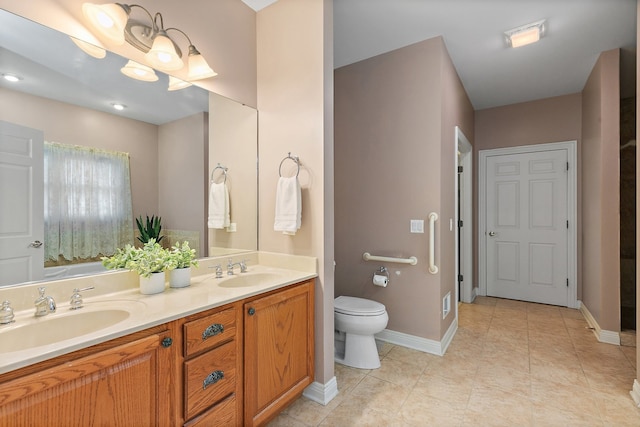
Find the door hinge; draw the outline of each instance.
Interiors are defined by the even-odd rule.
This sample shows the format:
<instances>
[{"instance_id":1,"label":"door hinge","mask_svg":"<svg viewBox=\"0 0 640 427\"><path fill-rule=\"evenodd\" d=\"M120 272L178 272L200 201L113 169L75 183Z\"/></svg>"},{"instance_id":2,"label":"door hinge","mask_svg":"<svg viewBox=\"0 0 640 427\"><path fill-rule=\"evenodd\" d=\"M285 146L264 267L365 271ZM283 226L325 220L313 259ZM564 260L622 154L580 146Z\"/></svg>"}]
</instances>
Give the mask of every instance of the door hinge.
<instances>
[{"instance_id":1,"label":"door hinge","mask_svg":"<svg viewBox=\"0 0 640 427\"><path fill-rule=\"evenodd\" d=\"M569 220L567 220L566 223L566 228L569 229Z\"/></svg>"},{"instance_id":2,"label":"door hinge","mask_svg":"<svg viewBox=\"0 0 640 427\"><path fill-rule=\"evenodd\" d=\"M566 169L568 172L569 168L569 162L566 162Z\"/></svg>"},{"instance_id":3,"label":"door hinge","mask_svg":"<svg viewBox=\"0 0 640 427\"><path fill-rule=\"evenodd\" d=\"M458 282L463 282L463 275L458 275Z\"/></svg>"},{"instance_id":4,"label":"door hinge","mask_svg":"<svg viewBox=\"0 0 640 427\"><path fill-rule=\"evenodd\" d=\"M463 173L463 166L458 166L458 173Z\"/></svg>"},{"instance_id":5,"label":"door hinge","mask_svg":"<svg viewBox=\"0 0 640 427\"><path fill-rule=\"evenodd\" d=\"M567 277L566 282L566 286L569 287L569 280Z\"/></svg>"},{"instance_id":6,"label":"door hinge","mask_svg":"<svg viewBox=\"0 0 640 427\"><path fill-rule=\"evenodd\" d=\"M463 227L463 220L459 220L458 223L458 227L461 228Z\"/></svg>"}]
</instances>

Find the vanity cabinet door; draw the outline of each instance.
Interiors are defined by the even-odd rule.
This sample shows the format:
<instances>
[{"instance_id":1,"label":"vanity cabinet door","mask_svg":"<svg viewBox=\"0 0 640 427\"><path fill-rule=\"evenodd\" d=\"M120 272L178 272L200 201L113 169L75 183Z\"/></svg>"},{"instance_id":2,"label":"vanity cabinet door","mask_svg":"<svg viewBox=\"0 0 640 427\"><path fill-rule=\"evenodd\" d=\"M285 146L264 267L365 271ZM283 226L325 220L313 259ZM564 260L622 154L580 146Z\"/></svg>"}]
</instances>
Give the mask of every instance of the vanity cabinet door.
<instances>
[{"instance_id":1,"label":"vanity cabinet door","mask_svg":"<svg viewBox=\"0 0 640 427\"><path fill-rule=\"evenodd\" d=\"M169 424L171 401L162 377L167 378L172 350L161 342L167 335L159 333L71 361L0 384L0 426L35 426L39 425L60 426L156 426Z\"/></svg>"},{"instance_id":2,"label":"vanity cabinet door","mask_svg":"<svg viewBox=\"0 0 640 427\"><path fill-rule=\"evenodd\" d=\"M310 280L244 303L245 378L244 385L244 424L248 426L264 424L271 419L302 394L303 390L313 381L314 358L313 291L314 281Z\"/></svg>"}]
</instances>

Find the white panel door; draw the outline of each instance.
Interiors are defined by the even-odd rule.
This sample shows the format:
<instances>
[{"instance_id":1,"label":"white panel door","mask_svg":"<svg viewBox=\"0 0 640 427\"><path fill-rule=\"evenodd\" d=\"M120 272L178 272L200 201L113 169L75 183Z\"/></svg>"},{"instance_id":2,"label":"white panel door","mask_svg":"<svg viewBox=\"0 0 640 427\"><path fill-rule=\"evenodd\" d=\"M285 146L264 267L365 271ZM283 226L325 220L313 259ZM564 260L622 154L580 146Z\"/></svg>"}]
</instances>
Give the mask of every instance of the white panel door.
<instances>
[{"instance_id":1,"label":"white panel door","mask_svg":"<svg viewBox=\"0 0 640 427\"><path fill-rule=\"evenodd\" d=\"M487 295L520 300L566 306L568 302L568 182L567 164L568 154L565 149L517 154L486 156L486 251Z\"/></svg>"},{"instance_id":2,"label":"white panel door","mask_svg":"<svg viewBox=\"0 0 640 427\"><path fill-rule=\"evenodd\" d=\"M44 249L41 244L44 240L44 225L43 132L2 121L0 122L0 286L42 279L44 272Z\"/></svg>"}]
</instances>

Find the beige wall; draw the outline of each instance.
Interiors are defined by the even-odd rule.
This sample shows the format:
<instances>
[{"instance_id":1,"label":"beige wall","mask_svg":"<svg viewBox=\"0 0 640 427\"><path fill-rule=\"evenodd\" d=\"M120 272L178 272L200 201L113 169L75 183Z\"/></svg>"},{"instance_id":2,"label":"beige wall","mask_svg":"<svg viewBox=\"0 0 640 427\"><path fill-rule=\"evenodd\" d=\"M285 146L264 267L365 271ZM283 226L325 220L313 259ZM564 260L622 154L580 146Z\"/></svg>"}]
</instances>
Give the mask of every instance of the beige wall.
<instances>
[{"instance_id":1,"label":"beige wall","mask_svg":"<svg viewBox=\"0 0 640 427\"><path fill-rule=\"evenodd\" d=\"M204 220L205 216L206 154L208 150L208 114L203 112L159 126L158 145L158 184L159 198L157 214L162 217L162 223L165 230L177 230L198 232L200 247L191 247L197 250L197 255L201 257L206 255L206 232Z\"/></svg>"},{"instance_id":2,"label":"beige wall","mask_svg":"<svg viewBox=\"0 0 640 427\"><path fill-rule=\"evenodd\" d=\"M582 301L603 330L620 331L620 304L619 293L620 289L619 242L619 192L610 190L619 188L619 178L620 70L620 50L616 49L601 54L583 90L582 137L583 197L582 201L583 223L583 256Z\"/></svg>"},{"instance_id":3,"label":"beige wall","mask_svg":"<svg viewBox=\"0 0 640 427\"><path fill-rule=\"evenodd\" d=\"M158 126L56 101L6 89L0 88L0 119L20 125L42 130L45 140L67 144L97 147L107 150L126 152L130 154L131 181L134 216L157 213L158 206Z\"/></svg>"},{"instance_id":4,"label":"beige wall","mask_svg":"<svg viewBox=\"0 0 640 427\"><path fill-rule=\"evenodd\" d=\"M140 0L135 3L148 9L152 14L159 12L163 13L165 28L176 27L184 31L214 70L218 73L216 77L199 81L195 84L204 88L252 106L256 106L256 41L255 12L239 0L190 0L187 4L170 0ZM79 38L95 43L100 43L88 30L81 10L84 0L32 0L26 1L0 0L0 8L4 9ZM115 46L102 43L106 48L121 55L144 63L143 53L129 45ZM169 32L183 51L187 52L188 43L185 37L176 32ZM133 8L131 16L144 19L143 11ZM185 71L178 71L175 76L186 78Z\"/></svg>"},{"instance_id":5,"label":"beige wall","mask_svg":"<svg viewBox=\"0 0 640 427\"><path fill-rule=\"evenodd\" d=\"M390 316L387 329L438 341L455 316L451 315L442 322L440 298L450 291L455 302L454 275L454 234L449 229L449 218L453 218L454 200L454 127L459 124L468 135L473 136L473 111L450 61L441 38L434 38L337 69L335 73L335 140L336 295L350 295L372 299L384 303ZM440 274L428 274L428 230L423 234L410 234L410 219L424 220L426 229L429 211L440 214L436 234L436 263L440 268ZM363 252L386 256L401 257L417 256L417 266L362 261ZM371 279L376 269L383 264L390 269L391 283L385 288L372 286Z\"/></svg>"},{"instance_id":6,"label":"beige wall","mask_svg":"<svg viewBox=\"0 0 640 427\"><path fill-rule=\"evenodd\" d=\"M332 2L328 0L280 0L257 13L258 59L259 161L259 250L318 257L319 276L316 283L316 352L316 381L324 385L333 378L333 286L332 201L332 156L333 136L331 110L333 88L331 78L332 68ZM302 187L302 226L295 236L288 236L274 231L275 193L280 162L289 152L300 157L301 167L299 179Z\"/></svg>"},{"instance_id":7,"label":"beige wall","mask_svg":"<svg viewBox=\"0 0 640 427\"><path fill-rule=\"evenodd\" d=\"M581 179L581 141L582 105L582 93L572 94L475 111L474 171L478 171L478 151L491 149L576 140L578 144L577 151L578 164L577 177L578 230L582 230L581 190L582 186ZM581 270L582 236L578 231L578 299L581 298ZM478 196L477 180L474 180L474 230L478 230L477 218ZM477 240L474 244L474 285L478 286Z\"/></svg>"}]
</instances>

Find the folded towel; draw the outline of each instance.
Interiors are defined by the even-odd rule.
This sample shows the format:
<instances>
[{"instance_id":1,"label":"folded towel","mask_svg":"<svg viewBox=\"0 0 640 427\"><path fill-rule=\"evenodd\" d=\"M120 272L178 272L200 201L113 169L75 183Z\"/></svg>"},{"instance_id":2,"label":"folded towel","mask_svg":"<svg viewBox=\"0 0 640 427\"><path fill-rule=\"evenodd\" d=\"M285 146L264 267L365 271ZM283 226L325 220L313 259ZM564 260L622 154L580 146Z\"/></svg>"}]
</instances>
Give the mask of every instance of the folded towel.
<instances>
[{"instance_id":1,"label":"folded towel","mask_svg":"<svg viewBox=\"0 0 640 427\"><path fill-rule=\"evenodd\" d=\"M221 229L229 226L230 222L229 205L229 192L226 183L210 183L209 199L208 228L217 229Z\"/></svg>"},{"instance_id":2,"label":"folded towel","mask_svg":"<svg viewBox=\"0 0 640 427\"><path fill-rule=\"evenodd\" d=\"M295 234L301 225L301 213L302 209L301 198L301 190L297 176L292 177L280 177L277 186L274 231L281 231L285 234Z\"/></svg>"}]
</instances>

